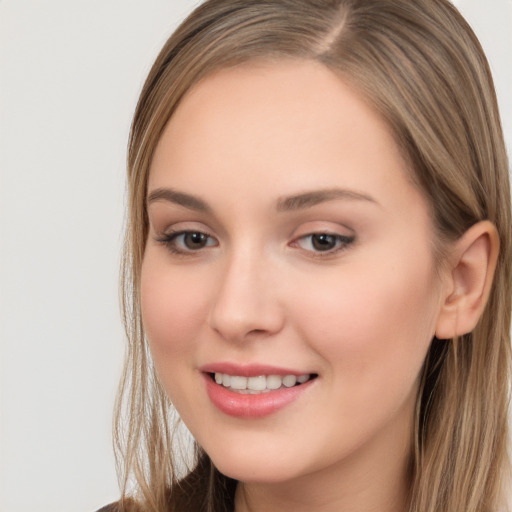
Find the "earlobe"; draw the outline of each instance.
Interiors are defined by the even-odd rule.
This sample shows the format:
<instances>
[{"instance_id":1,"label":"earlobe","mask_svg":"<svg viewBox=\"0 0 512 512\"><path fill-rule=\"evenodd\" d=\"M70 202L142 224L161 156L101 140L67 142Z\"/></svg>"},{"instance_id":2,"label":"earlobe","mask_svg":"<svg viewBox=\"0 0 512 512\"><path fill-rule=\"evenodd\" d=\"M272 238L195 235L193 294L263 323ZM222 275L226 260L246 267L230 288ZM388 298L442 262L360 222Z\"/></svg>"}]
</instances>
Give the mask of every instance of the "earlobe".
<instances>
[{"instance_id":1,"label":"earlobe","mask_svg":"<svg viewBox=\"0 0 512 512\"><path fill-rule=\"evenodd\" d=\"M458 240L454 244L449 263L451 273L436 327L436 337L440 339L448 339L471 332L476 325L485 307L491 288L499 250L499 238L495 227L490 221L481 221L474 225Z\"/></svg>"}]
</instances>

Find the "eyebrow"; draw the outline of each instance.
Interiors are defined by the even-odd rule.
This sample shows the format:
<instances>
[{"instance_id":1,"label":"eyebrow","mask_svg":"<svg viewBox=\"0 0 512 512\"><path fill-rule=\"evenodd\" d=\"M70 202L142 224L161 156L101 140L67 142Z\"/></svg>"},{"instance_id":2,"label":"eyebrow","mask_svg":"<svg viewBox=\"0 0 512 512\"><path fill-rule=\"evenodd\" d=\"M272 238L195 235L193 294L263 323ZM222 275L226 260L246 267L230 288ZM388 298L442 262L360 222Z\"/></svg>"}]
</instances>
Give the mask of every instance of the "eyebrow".
<instances>
[{"instance_id":1,"label":"eyebrow","mask_svg":"<svg viewBox=\"0 0 512 512\"><path fill-rule=\"evenodd\" d=\"M345 189L333 188L306 192L290 196L282 197L278 199L276 208L278 212L282 212L300 210L309 208L324 202L341 199L355 201L365 201L378 204L377 200L366 194L351 190ZM162 200L173 203L191 210L207 213L211 212L210 206L203 200L195 196L168 188L157 188L149 193L147 197L147 205Z\"/></svg>"},{"instance_id":2,"label":"eyebrow","mask_svg":"<svg viewBox=\"0 0 512 512\"><path fill-rule=\"evenodd\" d=\"M360 192L346 189L332 188L334 189L317 190L280 198L277 203L277 210L280 212L291 211L305 209L327 201L342 199L354 201L365 201L373 203L377 205L379 204L375 199L368 195Z\"/></svg>"},{"instance_id":3,"label":"eyebrow","mask_svg":"<svg viewBox=\"0 0 512 512\"><path fill-rule=\"evenodd\" d=\"M211 211L211 209L205 201L195 196L168 188L157 188L149 193L146 201L148 205L154 202L164 200L191 210L203 212L207 213Z\"/></svg>"}]
</instances>

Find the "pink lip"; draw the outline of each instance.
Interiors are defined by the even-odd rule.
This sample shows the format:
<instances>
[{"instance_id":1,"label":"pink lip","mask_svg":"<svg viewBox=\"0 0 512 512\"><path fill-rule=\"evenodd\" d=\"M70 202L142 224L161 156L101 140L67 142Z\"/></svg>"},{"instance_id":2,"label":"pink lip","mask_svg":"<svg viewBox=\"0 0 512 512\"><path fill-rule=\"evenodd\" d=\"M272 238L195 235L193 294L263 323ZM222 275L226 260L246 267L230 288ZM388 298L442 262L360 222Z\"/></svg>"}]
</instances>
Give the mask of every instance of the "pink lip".
<instances>
[{"instance_id":1,"label":"pink lip","mask_svg":"<svg viewBox=\"0 0 512 512\"><path fill-rule=\"evenodd\" d=\"M260 418L274 413L294 402L309 389L316 379L310 380L303 384L289 388L283 388L259 394L243 394L234 392L215 382L211 377L210 373L226 373L232 375L245 376L249 377L263 375L300 375L304 373L286 369L260 365L241 366L228 363L218 363L220 364L207 365L202 368L207 393L211 401L219 410L228 415L239 418Z\"/></svg>"}]
</instances>

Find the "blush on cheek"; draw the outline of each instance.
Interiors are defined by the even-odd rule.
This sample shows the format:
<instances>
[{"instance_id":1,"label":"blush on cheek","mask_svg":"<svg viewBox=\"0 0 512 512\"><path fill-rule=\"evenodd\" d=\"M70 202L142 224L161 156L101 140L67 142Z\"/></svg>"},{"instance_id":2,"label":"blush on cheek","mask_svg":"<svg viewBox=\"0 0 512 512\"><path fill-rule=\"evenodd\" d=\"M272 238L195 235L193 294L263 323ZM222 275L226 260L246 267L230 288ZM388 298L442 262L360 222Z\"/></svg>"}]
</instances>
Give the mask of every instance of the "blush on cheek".
<instances>
[{"instance_id":1,"label":"blush on cheek","mask_svg":"<svg viewBox=\"0 0 512 512\"><path fill-rule=\"evenodd\" d=\"M403 357L422 355L427 350L435 317L435 303L428 282L433 276L421 275L413 285L405 278L407 272L386 275L383 271L377 268L375 273L369 276L365 280L357 279L357 283L348 278L343 280L343 287L336 283L329 288L323 287L321 296L303 298L300 307L302 314L311 320L302 326L307 330L306 335L311 344L315 345L320 354L344 367L349 365L351 369L362 372L373 367L376 361L383 362L388 359L391 367L400 366L399 360ZM421 358L411 366L421 365Z\"/></svg>"},{"instance_id":2,"label":"blush on cheek","mask_svg":"<svg viewBox=\"0 0 512 512\"><path fill-rule=\"evenodd\" d=\"M141 305L143 326L155 359L159 356L167 357L173 354L182 354L184 347L190 347L197 338L197 331L205 314L206 303L204 290L201 286L201 280L195 279L187 279L186 273L175 269L171 270L164 265L159 264L149 255L143 266L141 276Z\"/></svg>"},{"instance_id":3,"label":"blush on cheek","mask_svg":"<svg viewBox=\"0 0 512 512\"><path fill-rule=\"evenodd\" d=\"M186 343L192 325L190 321L190 317L182 301L171 300L169 294L153 292L145 297L143 293L141 300L142 306L142 316L144 329L150 343L152 350L175 351L179 351L179 345Z\"/></svg>"}]
</instances>

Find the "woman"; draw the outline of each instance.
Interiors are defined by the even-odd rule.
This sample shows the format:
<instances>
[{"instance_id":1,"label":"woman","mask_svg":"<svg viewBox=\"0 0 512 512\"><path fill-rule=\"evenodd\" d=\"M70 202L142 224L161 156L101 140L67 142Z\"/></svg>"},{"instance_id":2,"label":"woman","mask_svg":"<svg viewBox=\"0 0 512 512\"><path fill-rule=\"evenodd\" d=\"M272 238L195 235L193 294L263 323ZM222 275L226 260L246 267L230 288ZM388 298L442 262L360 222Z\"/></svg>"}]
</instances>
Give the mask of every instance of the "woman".
<instances>
[{"instance_id":1,"label":"woman","mask_svg":"<svg viewBox=\"0 0 512 512\"><path fill-rule=\"evenodd\" d=\"M481 512L502 510L507 473L507 412L510 362L511 262L510 192L507 160L490 72L477 39L455 8L445 0L209 0L195 10L166 43L147 78L133 121L128 164L129 212L124 267L124 308L129 344L115 427L124 498L109 510L188 511L350 510L354 511ZM176 444L173 405L195 438L195 458L185 467Z\"/></svg>"}]
</instances>

